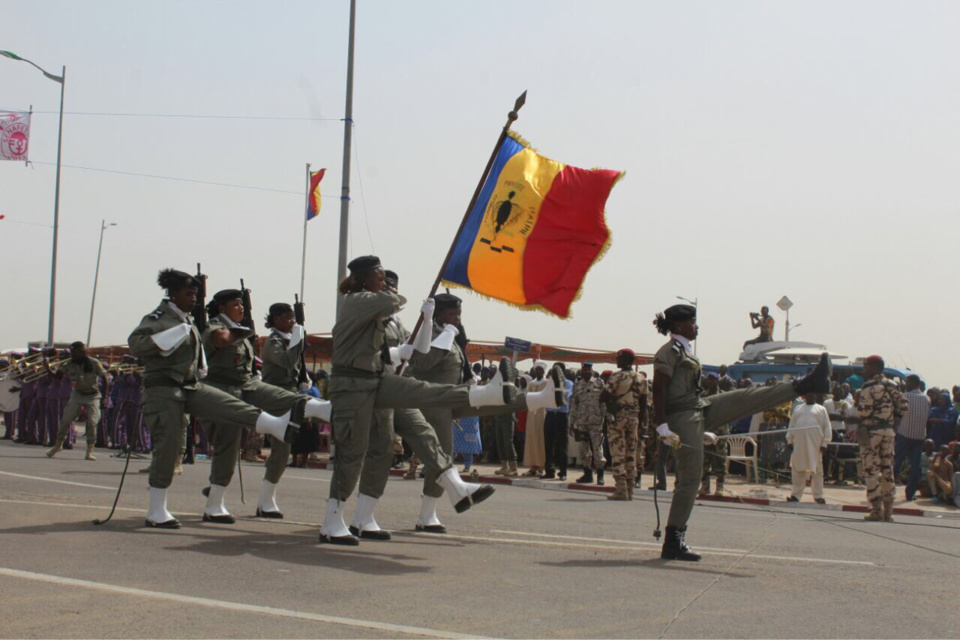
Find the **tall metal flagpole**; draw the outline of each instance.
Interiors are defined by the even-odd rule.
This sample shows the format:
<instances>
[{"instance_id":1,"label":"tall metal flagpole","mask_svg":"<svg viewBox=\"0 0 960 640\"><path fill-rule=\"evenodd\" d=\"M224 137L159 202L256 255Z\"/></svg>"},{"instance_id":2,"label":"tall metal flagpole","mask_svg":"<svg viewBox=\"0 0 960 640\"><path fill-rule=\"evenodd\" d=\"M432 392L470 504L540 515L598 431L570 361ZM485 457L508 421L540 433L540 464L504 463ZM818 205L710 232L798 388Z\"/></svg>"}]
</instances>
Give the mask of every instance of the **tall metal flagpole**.
<instances>
[{"instance_id":1,"label":"tall metal flagpole","mask_svg":"<svg viewBox=\"0 0 960 640\"><path fill-rule=\"evenodd\" d=\"M311 175L310 172L311 163L306 163L306 190L305 207L302 213L304 222L303 231L303 239L302 262L301 275L300 298L302 301L304 297L305 266L307 239L307 228L308 218L307 213L309 208Z\"/></svg>"},{"instance_id":2,"label":"tall metal flagpole","mask_svg":"<svg viewBox=\"0 0 960 640\"><path fill-rule=\"evenodd\" d=\"M86 345L90 346L91 342L92 328L98 283L99 271L101 260L103 240L105 229L109 226L115 226L116 223L107 224L104 219L102 222L98 251L92 297L90 315L86 341Z\"/></svg>"},{"instance_id":3,"label":"tall metal flagpole","mask_svg":"<svg viewBox=\"0 0 960 640\"><path fill-rule=\"evenodd\" d=\"M352 117L354 56L356 9L356 0L350 0L350 12L346 96L344 120L344 133L342 175L340 225L338 275L338 283L346 277L349 230L350 174L352 132L353 121ZM342 296L337 296L337 312L339 312Z\"/></svg>"},{"instance_id":4,"label":"tall metal flagpole","mask_svg":"<svg viewBox=\"0 0 960 640\"><path fill-rule=\"evenodd\" d=\"M58 242L61 163L62 137L62 130L66 73L64 65L60 79L61 89L58 132L55 198L51 275L50 298L47 344L53 347L55 331L55 308L56 286Z\"/></svg>"}]
</instances>

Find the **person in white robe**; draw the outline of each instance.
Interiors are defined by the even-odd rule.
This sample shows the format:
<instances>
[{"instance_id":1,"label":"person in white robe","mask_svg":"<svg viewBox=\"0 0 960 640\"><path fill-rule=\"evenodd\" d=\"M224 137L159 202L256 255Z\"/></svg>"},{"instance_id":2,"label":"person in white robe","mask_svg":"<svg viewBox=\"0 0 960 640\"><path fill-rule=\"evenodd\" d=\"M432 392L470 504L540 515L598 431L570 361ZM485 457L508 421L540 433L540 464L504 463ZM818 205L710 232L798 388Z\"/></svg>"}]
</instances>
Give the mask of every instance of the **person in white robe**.
<instances>
[{"instance_id":1,"label":"person in white robe","mask_svg":"<svg viewBox=\"0 0 960 640\"><path fill-rule=\"evenodd\" d=\"M804 404L797 406L793 411L786 436L787 442L791 449L792 493L788 501L799 501L804 491L807 479L812 473L812 491L815 501L822 504L824 500L823 495L824 486L823 475L823 454L831 440L832 429L828 412L818 401L817 394L807 394L804 398Z\"/></svg>"}]
</instances>

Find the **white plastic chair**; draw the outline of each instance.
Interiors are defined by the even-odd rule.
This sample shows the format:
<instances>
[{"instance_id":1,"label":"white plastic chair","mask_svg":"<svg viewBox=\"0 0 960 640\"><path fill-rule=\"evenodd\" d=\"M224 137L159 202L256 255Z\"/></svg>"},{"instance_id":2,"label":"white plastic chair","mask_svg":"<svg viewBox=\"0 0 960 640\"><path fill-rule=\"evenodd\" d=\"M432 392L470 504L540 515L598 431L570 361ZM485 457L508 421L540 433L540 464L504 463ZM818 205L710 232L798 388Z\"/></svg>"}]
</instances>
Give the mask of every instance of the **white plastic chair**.
<instances>
[{"instance_id":1,"label":"white plastic chair","mask_svg":"<svg viewBox=\"0 0 960 640\"><path fill-rule=\"evenodd\" d=\"M725 439L729 447L729 454L726 458L725 463L725 470L729 475L729 466L732 461L743 462L746 469L746 479L749 483L750 477L750 469L753 468L755 481L759 482L758 448L754 439L746 436L734 436ZM753 451L752 455L746 455L746 447L747 443L753 444Z\"/></svg>"}]
</instances>

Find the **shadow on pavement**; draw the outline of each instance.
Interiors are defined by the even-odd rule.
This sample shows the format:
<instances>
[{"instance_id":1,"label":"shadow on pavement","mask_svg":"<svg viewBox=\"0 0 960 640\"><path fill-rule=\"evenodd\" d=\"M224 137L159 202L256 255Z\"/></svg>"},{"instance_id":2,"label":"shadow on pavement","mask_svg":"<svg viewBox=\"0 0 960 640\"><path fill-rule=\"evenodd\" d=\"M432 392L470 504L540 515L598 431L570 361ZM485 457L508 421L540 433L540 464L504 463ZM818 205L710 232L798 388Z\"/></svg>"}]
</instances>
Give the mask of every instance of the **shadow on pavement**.
<instances>
[{"instance_id":1,"label":"shadow on pavement","mask_svg":"<svg viewBox=\"0 0 960 640\"><path fill-rule=\"evenodd\" d=\"M593 558L580 560L570 560L555 562L543 562L537 563L543 566L554 567L563 569L568 568L609 568L632 567L648 567L654 569L702 574L722 575L732 578L755 578L757 574L732 572L726 573L721 569L709 568L702 564L670 562L655 558L642 560L636 559L631 560L597 559Z\"/></svg>"}]
</instances>

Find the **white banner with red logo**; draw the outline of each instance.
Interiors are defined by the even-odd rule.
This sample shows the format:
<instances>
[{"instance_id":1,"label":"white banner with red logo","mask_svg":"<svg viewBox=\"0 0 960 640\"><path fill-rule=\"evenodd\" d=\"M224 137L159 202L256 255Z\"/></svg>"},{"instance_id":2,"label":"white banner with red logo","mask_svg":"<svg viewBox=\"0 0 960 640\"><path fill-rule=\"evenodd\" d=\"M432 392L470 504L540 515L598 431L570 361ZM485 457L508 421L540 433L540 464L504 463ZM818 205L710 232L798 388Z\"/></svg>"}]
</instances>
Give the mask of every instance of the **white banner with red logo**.
<instances>
[{"instance_id":1,"label":"white banner with red logo","mask_svg":"<svg viewBox=\"0 0 960 640\"><path fill-rule=\"evenodd\" d=\"M0 111L0 160L27 161L29 144L31 114L26 112L18 112Z\"/></svg>"}]
</instances>

